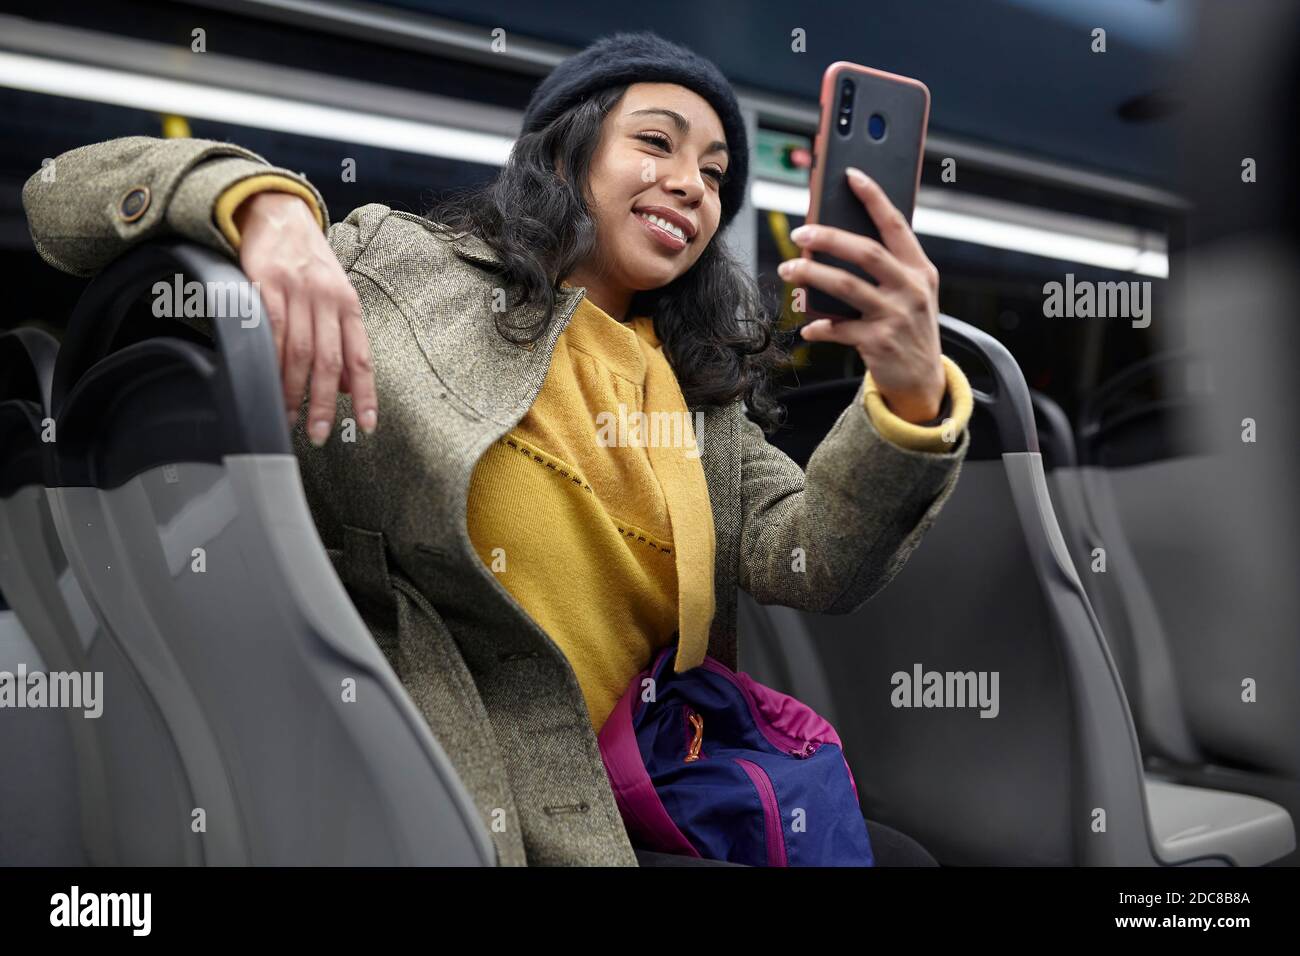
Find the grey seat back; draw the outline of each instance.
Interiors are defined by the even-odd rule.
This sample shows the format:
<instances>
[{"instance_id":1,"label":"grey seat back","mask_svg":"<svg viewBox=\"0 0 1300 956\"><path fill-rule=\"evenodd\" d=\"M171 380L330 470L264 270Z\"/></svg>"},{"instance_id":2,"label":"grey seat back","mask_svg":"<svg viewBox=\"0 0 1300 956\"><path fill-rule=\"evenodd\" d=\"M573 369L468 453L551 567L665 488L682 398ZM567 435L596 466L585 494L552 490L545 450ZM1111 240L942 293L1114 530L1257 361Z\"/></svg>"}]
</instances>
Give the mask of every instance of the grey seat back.
<instances>
[{"instance_id":1,"label":"grey seat back","mask_svg":"<svg viewBox=\"0 0 1300 956\"><path fill-rule=\"evenodd\" d=\"M1069 552L1100 623L1122 679L1144 755L1157 755L1189 764L1203 759L1187 727L1183 704L1184 690L1173 667L1171 651L1155 603L1145 583L1137 555L1132 552L1105 468L1079 465L1074 433L1062 410L1045 396L1035 394L1034 402L1039 431L1059 452L1044 459L1048 483ZM1157 507L1156 520L1170 520L1167 512Z\"/></svg>"},{"instance_id":2,"label":"grey seat back","mask_svg":"<svg viewBox=\"0 0 1300 956\"><path fill-rule=\"evenodd\" d=\"M1238 424L1224 437L1208 415L1216 400L1207 390L1212 365L1187 352L1170 352L1135 366L1103 385L1085 407L1082 426L1083 465L1081 475L1086 506L1099 534L1118 553L1120 565L1109 578L1119 621L1135 645L1135 655L1148 672L1169 671L1183 690L1177 706L1189 747L1171 747L1166 740L1155 741L1152 751L1175 762L1216 764L1300 781L1300 698L1289 692L1262 694L1246 703L1243 681L1270 683L1269 675L1300 674L1300 649L1293 567L1288 569L1269 540L1278 536L1259 478L1267 474L1252 444L1238 440ZM1273 488L1271 497L1281 506L1294 489ZM1155 388L1159 399L1134 398Z\"/></svg>"},{"instance_id":3,"label":"grey seat back","mask_svg":"<svg viewBox=\"0 0 1300 956\"><path fill-rule=\"evenodd\" d=\"M46 769L55 774L66 759L73 766L74 794L79 832L73 835L87 862L98 865L144 865L194 861L181 834L156 828L156 821L191 804L174 744L134 665L103 632L66 557L55 528L45 486L53 452L50 402L58 344L47 333L21 328L0 338L0 379L6 390L0 413L0 584L47 671L99 676L98 716L87 716L87 709L60 708L67 725L64 736L50 736L51 743L68 742L71 754L46 752L32 774L33 784ZM33 863L62 862L53 858Z\"/></svg>"},{"instance_id":4,"label":"grey seat back","mask_svg":"<svg viewBox=\"0 0 1300 956\"><path fill-rule=\"evenodd\" d=\"M0 775L0 867L47 865L83 865L86 861L79 818L80 805L77 773L67 719L53 709L6 709L0 717L0 766L18 770ZM16 676L47 672L46 665L17 616L0 591L0 674Z\"/></svg>"},{"instance_id":5,"label":"grey seat back","mask_svg":"<svg viewBox=\"0 0 1300 956\"><path fill-rule=\"evenodd\" d=\"M140 246L105 271L86 291L60 355L53 400L58 423L57 486L50 492L56 525L92 607L114 643L132 660L175 742L191 798L184 811L155 821L155 827L181 833L205 864L492 864L493 848L467 792L350 601L315 530L283 419L275 351L267 321L253 325L219 307L222 293L246 279L226 260L189 244L157 243ZM174 335L161 335L134 306L155 281L175 275L203 284L211 345L177 324Z\"/></svg>"}]
</instances>

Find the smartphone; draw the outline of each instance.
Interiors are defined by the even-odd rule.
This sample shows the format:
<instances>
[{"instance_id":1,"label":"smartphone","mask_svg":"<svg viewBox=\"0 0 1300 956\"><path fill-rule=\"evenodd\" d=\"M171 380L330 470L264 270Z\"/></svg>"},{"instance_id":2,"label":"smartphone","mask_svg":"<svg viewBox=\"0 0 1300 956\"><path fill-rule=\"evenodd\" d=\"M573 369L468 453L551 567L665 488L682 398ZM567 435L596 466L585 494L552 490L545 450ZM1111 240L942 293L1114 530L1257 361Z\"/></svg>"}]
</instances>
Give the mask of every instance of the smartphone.
<instances>
[{"instance_id":1,"label":"smartphone","mask_svg":"<svg viewBox=\"0 0 1300 956\"><path fill-rule=\"evenodd\" d=\"M929 89L918 80L838 60L825 68L820 95L820 113L812 163L809 209L806 222L833 226L880 241L880 234L863 203L851 189L845 170L855 165L878 183L892 202L911 223L920 177L930 102ZM806 287L808 315L833 319L858 318L859 310L810 285ZM845 269L875 285L876 280L857 266L827 254L805 249L802 257Z\"/></svg>"}]
</instances>

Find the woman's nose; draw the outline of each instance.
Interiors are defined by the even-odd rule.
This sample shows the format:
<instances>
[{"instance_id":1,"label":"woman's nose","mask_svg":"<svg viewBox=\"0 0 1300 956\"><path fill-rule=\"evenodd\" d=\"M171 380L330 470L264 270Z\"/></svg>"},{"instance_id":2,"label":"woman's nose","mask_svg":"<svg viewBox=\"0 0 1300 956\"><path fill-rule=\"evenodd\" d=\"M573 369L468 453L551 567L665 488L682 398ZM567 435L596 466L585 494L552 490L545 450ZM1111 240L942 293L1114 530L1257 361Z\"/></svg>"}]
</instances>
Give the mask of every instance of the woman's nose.
<instances>
[{"instance_id":1,"label":"woman's nose","mask_svg":"<svg viewBox=\"0 0 1300 956\"><path fill-rule=\"evenodd\" d=\"M703 180L703 175L698 169L674 168L670 172L664 186L670 191L692 202L696 202L703 196L705 187Z\"/></svg>"}]
</instances>

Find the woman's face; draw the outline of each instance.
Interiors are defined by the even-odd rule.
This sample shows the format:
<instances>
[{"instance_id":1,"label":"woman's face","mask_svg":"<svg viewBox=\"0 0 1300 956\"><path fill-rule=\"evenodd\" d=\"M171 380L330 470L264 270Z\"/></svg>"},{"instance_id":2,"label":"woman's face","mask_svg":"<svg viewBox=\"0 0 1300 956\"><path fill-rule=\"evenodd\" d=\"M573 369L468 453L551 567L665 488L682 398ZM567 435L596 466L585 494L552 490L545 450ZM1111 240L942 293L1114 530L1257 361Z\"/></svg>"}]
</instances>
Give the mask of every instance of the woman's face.
<instances>
[{"instance_id":1,"label":"woman's face","mask_svg":"<svg viewBox=\"0 0 1300 956\"><path fill-rule=\"evenodd\" d=\"M637 292L664 287L691 268L716 233L721 215L720 179L727 171L729 162L721 119L704 98L685 87L669 83L632 83L616 107L606 116L589 177L606 282ZM650 214L672 223L668 230L648 220Z\"/></svg>"}]
</instances>

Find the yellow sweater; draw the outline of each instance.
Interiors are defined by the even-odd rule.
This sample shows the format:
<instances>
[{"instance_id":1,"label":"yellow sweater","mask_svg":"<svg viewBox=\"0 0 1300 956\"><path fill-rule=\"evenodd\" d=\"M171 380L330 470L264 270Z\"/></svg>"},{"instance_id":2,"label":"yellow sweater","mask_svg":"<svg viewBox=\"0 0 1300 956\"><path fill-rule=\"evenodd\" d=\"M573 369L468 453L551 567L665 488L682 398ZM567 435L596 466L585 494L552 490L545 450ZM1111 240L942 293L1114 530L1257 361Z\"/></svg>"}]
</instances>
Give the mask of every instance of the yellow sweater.
<instances>
[{"instance_id":1,"label":"yellow sweater","mask_svg":"<svg viewBox=\"0 0 1300 956\"><path fill-rule=\"evenodd\" d=\"M538 625L554 640L572 664L597 733L634 675L680 634L675 670L697 665L705 656L714 606L714 529L708 490L696 441L696 426L648 316L620 323L584 297L558 340L544 384L523 420L484 453L472 475L466 523L477 554ZM890 412L867 372L862 400L878 432L897 445L922 452L949 449L967 425L973 406L969 384L955 363L944 357L951 403L950 428L915 426ZM213 215L230 243L239 248L232 212L245 197L263 189L284 188L310 201L310 194L288 179L267 175L237 183L220 197Z\"/></svg>"},{"instance_id":2,"label":"yellow sweater","mask_svg":"<svg viewBox=\"0 0 1300 956\"><path fill-rule=\"evenodd\" d=\"M648 317L621 324L584 297L558 340L541 391L521 422L483 455L472 474L467 518L470 536L480 557L572 662L597 731L634 675L679 632L684 656L702 659L714 610L713 572L715 540L712 514L693 421ZM640 414L668 412L646 422Z\"/></svg>"}]
</instances>

